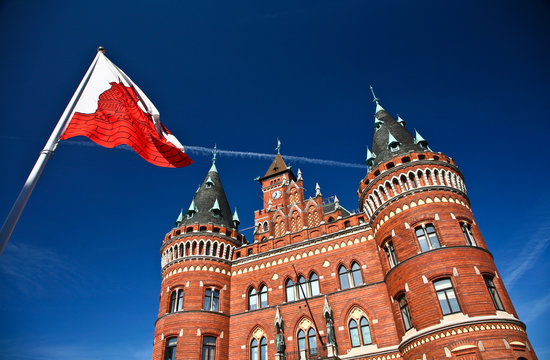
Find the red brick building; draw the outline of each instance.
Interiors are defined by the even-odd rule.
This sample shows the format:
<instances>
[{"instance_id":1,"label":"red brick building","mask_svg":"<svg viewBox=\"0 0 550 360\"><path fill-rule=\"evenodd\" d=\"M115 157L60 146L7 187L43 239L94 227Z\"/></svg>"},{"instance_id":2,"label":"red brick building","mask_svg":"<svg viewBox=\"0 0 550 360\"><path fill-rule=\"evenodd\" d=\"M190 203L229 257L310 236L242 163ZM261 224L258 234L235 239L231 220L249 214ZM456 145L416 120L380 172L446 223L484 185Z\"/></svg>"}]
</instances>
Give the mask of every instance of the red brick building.
<instances>
[{"instance_id":1,"label":"red brick building","mask_svg":"<svg viewBox=\"0 0 550 360\"><path fill-rule=\"evenodd\" d=\"M353 359L537 359L527 337L524 324L519 320L471 210L463 175L450 157L430 149L426 140L407 131L403 119L393 118L376 100L376 107L372 148L367 155L368 172L358 190L360 213L351 213L341 206L336 196L324 200L318 185L314 196L305 198L301 171L295 175L278 153L263 177L258 178L263 196L263 209L255 211L254 243L249 244L238 231L239 220L236 213L232 214L214 160L211 168L186 212L181 214L174 228L165 236L161 249L162 278L158 319L155 325L153 360L194 359L236 360Z\"/></svg>"}]
</instances>

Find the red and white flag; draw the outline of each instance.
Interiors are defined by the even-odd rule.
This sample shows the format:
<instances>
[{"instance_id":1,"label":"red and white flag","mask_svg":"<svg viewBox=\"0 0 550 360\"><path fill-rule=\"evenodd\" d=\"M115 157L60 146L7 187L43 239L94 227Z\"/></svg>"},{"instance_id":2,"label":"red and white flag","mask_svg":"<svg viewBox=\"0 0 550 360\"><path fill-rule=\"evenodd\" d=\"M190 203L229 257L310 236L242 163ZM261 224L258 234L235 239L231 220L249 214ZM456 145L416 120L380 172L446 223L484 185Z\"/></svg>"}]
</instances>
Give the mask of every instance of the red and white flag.
<instances>
[{"instance_id":1,"label":"red and white flag","mask_svg":"<svg viewBox=\"0 0 550 360\"><path fill-rule=\"evenodd\" d=\"M158 110L132 80L103 54L100 52L89 79L74 108L73 113L62 135L62 140L81 135L87 137L99 145L110 148L123 144L128 145L147 161L157 166L170 167L183 167L194 163L185 152L182 144L160 123Z\"/></svg>"}]
</instances>

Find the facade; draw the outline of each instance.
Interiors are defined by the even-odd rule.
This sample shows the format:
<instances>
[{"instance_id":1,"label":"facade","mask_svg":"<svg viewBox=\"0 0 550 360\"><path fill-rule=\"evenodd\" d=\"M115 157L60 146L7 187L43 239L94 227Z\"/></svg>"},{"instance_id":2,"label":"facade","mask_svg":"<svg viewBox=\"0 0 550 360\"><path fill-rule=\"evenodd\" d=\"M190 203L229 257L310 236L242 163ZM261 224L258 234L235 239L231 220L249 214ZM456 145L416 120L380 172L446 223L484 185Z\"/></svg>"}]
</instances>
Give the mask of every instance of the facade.
<instances>
[{"instance_id":1,"label":"facade","mask_svg":"<svg viewBox=\"0 0 550 360\"><path fill-rule=\"evenodd\" d=\"M471 210L463 175L450 157L430 149L425 139L406 130L404 121L389 114L375 98L376 105L372 151L367 151L368 172L358 187L359 212L351 213L341 206L336 196L323 199L319 185L313 197L305 197L301 172L294 173L278 153L263 177L258 178L263 196L263 208L255 212L254 240L250 245L238 230L239 221L237 213L232 214L216 166L216 159L185 213L181 213L174 228L165 236L161 249L162 278L158 318L155 324L153 360L206 359L211 360L384 359L537 359L527 337L524 324L519 320Z\"/></svg>"}]
</instances>

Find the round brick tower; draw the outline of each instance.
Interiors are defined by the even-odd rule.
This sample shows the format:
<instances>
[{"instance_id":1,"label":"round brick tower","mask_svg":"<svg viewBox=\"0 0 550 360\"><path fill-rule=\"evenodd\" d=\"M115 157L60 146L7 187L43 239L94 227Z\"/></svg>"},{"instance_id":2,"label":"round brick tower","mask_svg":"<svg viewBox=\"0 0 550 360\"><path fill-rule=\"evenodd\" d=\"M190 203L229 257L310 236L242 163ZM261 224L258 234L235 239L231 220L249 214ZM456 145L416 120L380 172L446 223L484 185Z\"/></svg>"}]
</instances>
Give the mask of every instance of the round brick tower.
<instances>
[{"instance_id":1,"label":"round brick tower","mask_svg":"<svg viewBox=\"0 0 550 360\"><path fill-rule=\"evenodd\" d=\"M519 320L471 210L463 175L452 159L429 148L428 143L417 131L414 136L406 130L404 119L392 117L379 103L375 96L376 106L372 152L367 149L368 174L361 182L359 192L359 207L368 217L374 233L385 275L385 280L391 299L397 331L401 339L399 347L404 359L537 359L529 343L523 323Z\"/></svg>"},{"instance_id":2,"label":"round brick tower","mask_svg":"<svg viewBox=\"0 0 550 360\"><path fill-rule=\"evenodd\" d=\"M153 360L194 359L209 359L228 358L229 329L230 279L230 263L235 248L241 246L244 239L237 229L239 222L237 214L232 215L213 157L213 164L203 182L196 192L186 213L181 212L175 227L165 237L161 249L162 278L158 318L155 325Z\"/></svg>"}]
</instances>

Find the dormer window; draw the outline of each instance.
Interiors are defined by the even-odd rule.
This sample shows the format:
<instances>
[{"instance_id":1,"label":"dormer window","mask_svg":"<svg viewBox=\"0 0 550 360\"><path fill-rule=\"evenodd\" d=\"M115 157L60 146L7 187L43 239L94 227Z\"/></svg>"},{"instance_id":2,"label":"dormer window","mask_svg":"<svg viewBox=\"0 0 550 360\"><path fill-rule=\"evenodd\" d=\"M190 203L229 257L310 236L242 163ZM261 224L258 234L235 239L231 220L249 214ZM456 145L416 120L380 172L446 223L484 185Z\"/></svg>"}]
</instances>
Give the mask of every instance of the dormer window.
<instances>
[{"instance_id":1,"label":"dormer window","mask_svg":"<svg viewBox=\"0 0 550 360\"><path fill-rule=\"evenodd\" d=\"M375 131L376 131L380 129L384 122L376 118L375 117L374 127Z\"/></svg>"},{"instance_id":2,"label":"dormer window","mask_svg":"<svg viewBox=\"0 0 550 360\"><path fill-rule=\"evenodd\" d=\"M221 215L221 209L220 209L218 200L217 197L213 206L210 210L212 213L214 217L220 217Z\"/></svg>"},{"instance_id":3,"label":"dormer window","mask_svg":"<svg viewBox=\"0 0 550 360\"><path fill-rule=\"evenodd\" d=\"M400 149L400 145L397 141L396 143L394 143L390 145L389 146L390 150L392 151L390 152L395 152L399 150Z\"/></svg>"},{"instance_id":4,"label":"dormer window","mask_svg":"<svg viewBox=\"0 0 550 360\"><path fill-rule=\"evenodd\" d=\"M205 187L208 188L210 188L215 185L215 184L211 178L210 176L209 176L205 183Z\"/></svg>"}]
</instances>

